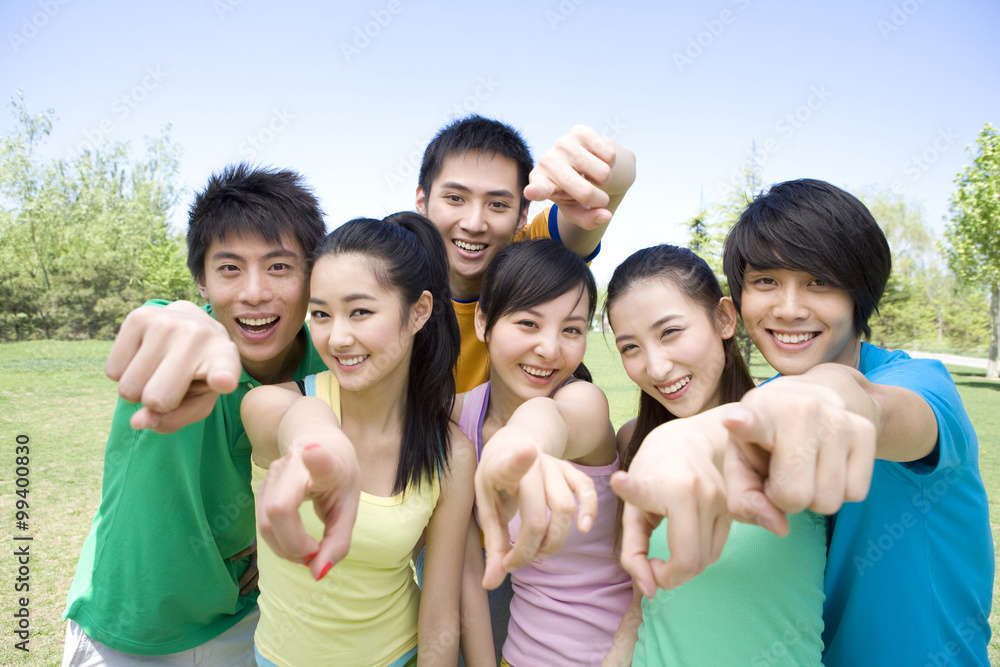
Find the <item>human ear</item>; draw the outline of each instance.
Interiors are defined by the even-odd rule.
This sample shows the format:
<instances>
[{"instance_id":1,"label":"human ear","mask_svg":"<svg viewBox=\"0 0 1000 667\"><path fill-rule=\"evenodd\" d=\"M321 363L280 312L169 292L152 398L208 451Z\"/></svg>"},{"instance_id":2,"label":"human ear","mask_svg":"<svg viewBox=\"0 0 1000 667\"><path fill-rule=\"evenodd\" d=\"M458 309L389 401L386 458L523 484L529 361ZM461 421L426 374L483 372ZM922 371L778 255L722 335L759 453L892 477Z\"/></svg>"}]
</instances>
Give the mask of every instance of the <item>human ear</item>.
<instances>
[{"instance_id":1,"label":"human ear","mask_svg":"<svg viewBox=\"0 0 1000 667\"><path fill-rule=\"evenodd\" d=\"M433 296L428 290L424 290L410 309L411 319L411 324L414 334L422 329L432 314L433 308Z\"/></svg>"},{"instance_id":2,"label":"human ear","mask_svg":"<svg viewBox=\"0 0 1000 667\"><path fill-rule=\"evenodd\" d=\"M475 308L475 314L474 318L476 335L481 342L486 343L486 321L485 316L481 310L478 301Z\"/></svg>"},{"instance_id":3,"label":"human ear","mask_svg":"<svg viewBox=\"0 0 1000 667\"><path fill-rule=\"evenodd\" d=\"M208 299L206 283L204 279L198 280L196 278L196 283L198 287L200 294L206 301L210 300Z\"/></svg>"},{"instance_id":4,"label":"human ear","mask_svg":"<svg viewBox=\"0 0 1000 667\"><path fill-rule=\"evenodd\" d=\"M518 233L526 226L528 217L528 211L529 207L525 205L519 216L518 222L515 229L515 235Z\"/></svg>"},{"instance_id":5,"label":"human ear","mask_svg":"<svg viewBox=\"0 0 1000 667\"><path fill-rule=\"evenodd\" d=\"M416 189L416 208L417 212L426 217L426 194L419 184Z\"/></svg>"},{"instance_id":6,"label":"human ear","mask_svg":"<svg viewBox=\"0 0 1000 667\"><path fill-rule=\"evenodd\" d=\"M730 297L722 297L717 305L715 315L715 325L721 337L726 340L732 337L735 333L737 321L737 315L734 303Z\"/></svg>"}]
</instances>

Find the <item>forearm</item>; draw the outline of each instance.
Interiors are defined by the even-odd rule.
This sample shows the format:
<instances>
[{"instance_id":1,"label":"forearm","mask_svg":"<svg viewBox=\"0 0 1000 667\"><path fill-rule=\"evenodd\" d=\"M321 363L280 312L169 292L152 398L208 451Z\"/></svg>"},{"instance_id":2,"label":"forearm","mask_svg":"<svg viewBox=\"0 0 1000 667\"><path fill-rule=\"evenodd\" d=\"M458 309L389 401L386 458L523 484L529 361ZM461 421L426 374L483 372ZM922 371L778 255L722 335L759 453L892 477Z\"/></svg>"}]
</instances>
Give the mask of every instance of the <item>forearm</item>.
<instances>
[{"instance_id":1,"label":"forearm","mask_svg":"<svg viewBox=\"0 0 1000 667\"><path fill-rule=\"evenodd\" d=\"M336 447L353 447L341 429L335 414L328 404L321 399L307 396L296 399L284 414L277 429L276 438L280 455L284 455L291 449L315 442L319 442Z\"/></svg>"},{"instance_id":2,"label":"forearm","mask_svg":"<svg viewBox=\"0 0 1000 667\"><path fill-rule=\"evenodd\" d=\"M831 390L836 398L818 388L816 396L820 399L834 404L841 400L844 409L871 422L876 430L876 458L891 461L913 461L923 458L933 451L938 438L937 420L929 405L918 394L905 388L871 382L857 370L838 364L824 364L815 367L801 376L787 378L788 382L803 381Z\"/></svg>"}]
</instances>

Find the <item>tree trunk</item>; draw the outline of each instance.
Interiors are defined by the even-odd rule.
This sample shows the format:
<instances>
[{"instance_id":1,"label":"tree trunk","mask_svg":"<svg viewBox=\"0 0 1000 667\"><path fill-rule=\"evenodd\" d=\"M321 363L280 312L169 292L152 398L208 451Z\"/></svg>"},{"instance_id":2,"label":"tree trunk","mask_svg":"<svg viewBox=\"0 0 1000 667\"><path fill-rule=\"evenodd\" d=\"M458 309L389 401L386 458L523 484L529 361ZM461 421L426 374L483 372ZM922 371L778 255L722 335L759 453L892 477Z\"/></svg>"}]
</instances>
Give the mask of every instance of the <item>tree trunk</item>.
<instances>
[{"instance_id":1,"label":"tree trunk","mask_svg":"<svg viewBox=\"0 0 1000 667\"><path fill-rule=\"evenodd\" d=\"M1000 331L1000 283L995 283L992 287L991 291L990 310L990 340L988 352L987 379L1000 379L1000 373L998 373L998 342Z\"/></svg>"}]
</instances>

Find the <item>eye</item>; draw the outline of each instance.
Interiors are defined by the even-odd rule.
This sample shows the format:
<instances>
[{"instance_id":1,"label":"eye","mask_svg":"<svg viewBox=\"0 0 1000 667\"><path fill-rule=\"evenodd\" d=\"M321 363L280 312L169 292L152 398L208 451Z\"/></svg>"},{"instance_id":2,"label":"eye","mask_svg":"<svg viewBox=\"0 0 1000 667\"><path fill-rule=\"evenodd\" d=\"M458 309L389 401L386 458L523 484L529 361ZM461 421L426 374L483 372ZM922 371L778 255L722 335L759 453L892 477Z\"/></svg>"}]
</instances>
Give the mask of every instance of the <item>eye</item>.
<instances>
[{"instance_id":1,"label":"eye","mask_svg":"<svg viewBox=\"0 0 1000 667\"><path fill-rule=\"evenodd\" d=\"M364 317L368 315L372 314L372 311L364 308L356 308L351 311L350 314L351 317Z\"/></svg>"},{"instance_id":2,"label":"eye","mask_svg":"<svg viewBox=\"0 0 1000 667\"><path fill-rule=\"evenodd\" d=\"M240 271L237 266L230 264L221 265L218 270L223 273L232 273Z\"/></svg>"},{"instance_id":3,"label":"eye","mask_svg":"<svg viewBox=\"0 0 1000 667\"><path fill-rule=\"evenodd\" d=\"M290 269L290 265L283 263L274 263L270 268L275 271L284 271Z\"/></svg>"},{"instance_id":4,"label":"eye","mask_svg":"<svg viewBox=\"0 0 1000 667\"><path fill-rule=\"evenodd\" d=\"M824 280L819 278L815 278L814 280L813 278L812 284L816 286L826 286L829 284Z\"/></svg>"},{"instance_id":5,"label":"eye","mask_svg":"<svg viewBox=\"0 0 1000 667\"><path fill-rule=\"evenodd\" d=\"M634 350L639 350L638 346L634 344L624 344L619 350L620 354L623 355Z\"/></svg>"},{"instance_id":6,"label":"eye","mask_svg":"<svg viewBox=\"0 0 1000 667\"><path fill-rule=\"evenodd\" d=\"M761 276L753 279L752 284L762 286L772 286L776 285L776 281L773 278L765 276Z\"/></svg>"},{"instance_id":7,"label":"eye","mask_svg":"<svg viewBox=\"0 0 1000 667\"><path fill-rule=\"evenodd\" d=\"M458 204L463 202L463 198L456 194L449 194L444 196L444 199L450 203Z\"/></svg>"},{"instance_id":8,"label":"eye","mask_svg":"<svg viewBox=\"0 0 1000 667\"><path fill-rule=\"evenodd\" d=\"M511 208L509 204L503 201L494 201L489 203L489 207L498 210L505 210Z\"/></svg>"},{"instance_id":9,"label":"eye","mask_svg":"<svg viewBox=\"0 0 1000 667\"><path fill-rule=\"evenodd\" d=\"M312 310L310 314L311 319L317 319L321 320L324 319L329 318L329 314L324 311L318 310Z\"/></svg>"},{"instance_id":10,"label":"eye","mask_svg":"<svg viewBox=\"0 0 1000 667\"><path fill-rule=\"evenodd\" d=\"M537 324L531 320L522 320L517 322L518 325L527 328L537 328Z\"/></svg>"},{"instance_id":11,"label":"eye","mask_svg":"<svg viewBox=\"0 0 1000 667\"><path fill-rule=\"evenodd\" d=\"M581 328L574 326L569 326L564 329L564 332L573 335L578 335L582 334Z\"/></svg>"}]
</instances>

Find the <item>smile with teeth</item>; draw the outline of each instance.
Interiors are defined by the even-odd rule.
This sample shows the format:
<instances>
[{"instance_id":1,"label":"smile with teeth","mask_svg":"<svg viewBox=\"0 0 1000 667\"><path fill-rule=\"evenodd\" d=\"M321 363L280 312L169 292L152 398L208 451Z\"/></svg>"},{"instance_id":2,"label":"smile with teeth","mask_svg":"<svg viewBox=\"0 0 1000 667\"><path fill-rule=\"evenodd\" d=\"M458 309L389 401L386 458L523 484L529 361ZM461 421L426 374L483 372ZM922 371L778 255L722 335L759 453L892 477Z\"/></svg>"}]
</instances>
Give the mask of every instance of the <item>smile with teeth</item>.
<instances>
[{"instance_id":1,"label":"smile with teeth","mask_svg":"<svg viewBox=\"0 0 1000 667\"><path fill-rule=\"evenodd\" d=\"M246 326L254 326L256 327L265 326L272 323L278 319L276 315L264 318L236 318L240 323Z\"/></svg>"},{"instance_id":2,"label":"smile with teeth","mask_svg":"<svg viewBox=\"0 0 1000 667\"><path fill-rule=\"evenodd\" d=\"M369 355L361 355L356 357L344 358L338 358L339 363L344 366L353 366L358 364L365 360Z\"/></svg>"},{"instance_id":3,"label":"smile with teeth","mask_svg":"<svg viewBox=\"0 0 1000 667\"><path fill-rule=\"evenodd\" d=\"M545 378L551 376L555 369L544 370L524 365L519 366L527 373L533 376L541 378Z\"/></svg>"},{"instance_id":4,"label":"smile with teeth","mask_svg":"<svg viewBox=\"0 0 1000 667\"><path fill-rule=\"evenodd\" d=\"M452 242L459 248L469 252L479 252L483 250L487 247L487 244L478 243L476 244L456 239Z\"/></svg>"},{"instance_id":5,"label":"smile with teeth","mask_svg":"<svg viewBox=\"0 0 1000 667\"><path fill-rule=\"evenodd\" d=\"M790 344L800 343L814 338L818 333L813 332L794 334L780 333L772 330L772 335L778 340L783 343Z\"/></svg>"},{"instance_id":6,"label":"smile with teeth","mask_svg":"<svg viewBox=\"0 0 1000 667\"><path fill-rule=\"evenodd\" d=\"M663 394L671 394L676 392L689 383L691 379L691 375L689 375L666 387L657 386L657 389Z\"/></svg>"}]
</instances>

